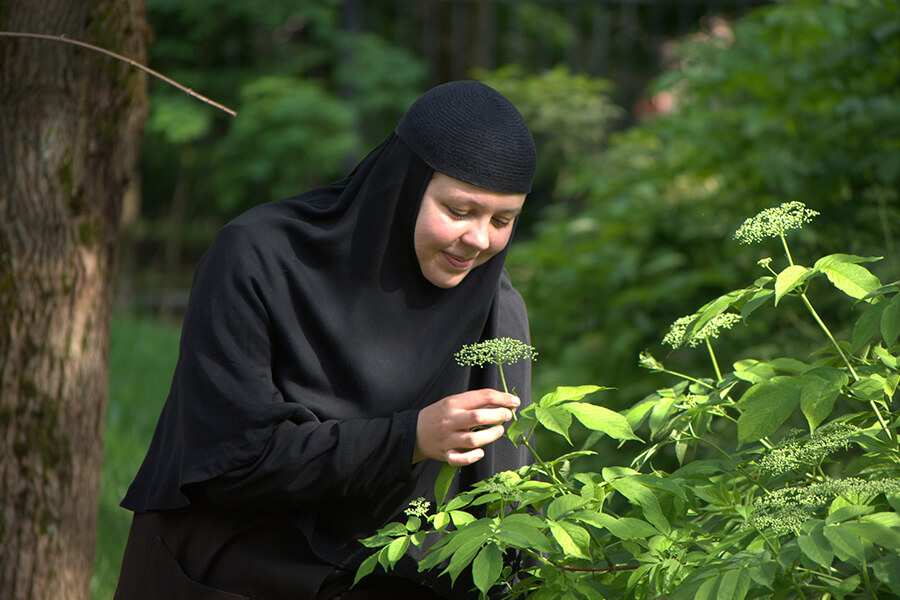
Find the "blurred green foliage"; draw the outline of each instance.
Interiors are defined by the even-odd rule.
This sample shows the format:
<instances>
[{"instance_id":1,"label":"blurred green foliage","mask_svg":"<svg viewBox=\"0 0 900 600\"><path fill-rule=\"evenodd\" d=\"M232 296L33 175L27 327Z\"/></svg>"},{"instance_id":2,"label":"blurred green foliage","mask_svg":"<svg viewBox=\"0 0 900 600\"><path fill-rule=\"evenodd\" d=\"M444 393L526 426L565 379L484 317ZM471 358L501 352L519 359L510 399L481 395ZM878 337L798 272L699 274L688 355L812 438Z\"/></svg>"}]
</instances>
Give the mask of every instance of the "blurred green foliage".
<instances>
[{"instance_id":1,"label":"blurred green foliage","mask_svg":"<svg viewBox=\"0 0 900 600\"><path fill-rule=\"evenodd\" d=\"M147 0L148 19L155 36L149 49L152 68L238 112L234 118L157 81L151 85L151 109L145 140L143 214L151 219L166 216L178 185L190 190L184 216L212 217L218 225L253 205L300 192L337 179L390 130L398 117L423 90L424 68L419 59L371 34L358 34L341 26L342 2L331 0L252 2Z\"/></svg>"},{"instance_id":2,"label":"blurred green foliage","mask_svg":"<svg viewBox=\"0 0 900 600\"><path fill-rule=\"evenodd\" d=\"M900 5L890 0L793 0L756 10L718 35L695 35L680 44L677 63L647 91L656 106L671 107L611 136L607 147L582 148L569 176L560 181L556 194L564 200L545 209L533 239L514 247L510 257L513 278L528 302L534 342L543 358L536 372L536 392L545 392L562 383L617 385L616 408L625 408L653 390L636 366L639 352L646 347L657 351L663 334L677 317L694 312L708 296L736 286L737 282L762 273L756 263L768 250L736 246L729 237L744 216L788 200L800 200L825 215L817 232L803 232L805 244L823 254L842 247L855 254L886 256L875 268L888 281L898 278L900 167ZM785 337L766 340L766 347L748 347L739 327L720 352L733 361L742 358L728 353L740 347L766 357L787 351L800 340ZM678 368L698 371L697 359L677 353L666 360Z\"/></svg>"}]
</instances>

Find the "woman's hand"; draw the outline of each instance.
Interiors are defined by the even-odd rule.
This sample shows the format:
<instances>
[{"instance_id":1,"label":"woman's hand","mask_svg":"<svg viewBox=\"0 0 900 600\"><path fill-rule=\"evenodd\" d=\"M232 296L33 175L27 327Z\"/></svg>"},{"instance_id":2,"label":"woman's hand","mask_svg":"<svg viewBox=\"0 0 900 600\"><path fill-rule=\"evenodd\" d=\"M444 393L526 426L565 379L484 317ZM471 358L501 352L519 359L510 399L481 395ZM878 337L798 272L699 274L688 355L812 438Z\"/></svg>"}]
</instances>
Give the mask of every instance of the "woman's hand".
<instances>
[{"instance_id":1,"label":"woman's hand","mask_svg":"<svg viewBox=\"0 0 900 600\"><path fill-rule=\"evenodd\" d=\"M418 416L414 462L429 458L446 462L453 466L465 466L480 460L485 455L482 447L493 442L504 434L503 423L512 418L512 411L521 403L516 396L491 389L480 389L449 396L421 410Z\"/></svg>"}]
</instances>

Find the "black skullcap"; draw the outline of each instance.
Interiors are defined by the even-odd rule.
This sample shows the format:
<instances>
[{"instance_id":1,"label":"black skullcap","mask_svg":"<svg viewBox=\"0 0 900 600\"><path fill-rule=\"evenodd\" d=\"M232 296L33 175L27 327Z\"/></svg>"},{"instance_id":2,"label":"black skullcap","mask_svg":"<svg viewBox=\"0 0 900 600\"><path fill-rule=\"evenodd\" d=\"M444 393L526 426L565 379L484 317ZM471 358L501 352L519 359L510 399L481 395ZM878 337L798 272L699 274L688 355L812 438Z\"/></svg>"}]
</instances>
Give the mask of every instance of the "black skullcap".
<instances>
[{"instance_id":1,"label":"black skullcap","mask_svg":"<svg viewBox=\"0 0 900 600\"><path fill-rule=\"evenodd\" d=\"M505 97L491 87L477 81L458 81L440 85L427 92L415 101L396 127L396 133L424 162L437 171L470 184L497 192L521 194L530 192L536 165L536 152L530 132L521 114Z\"/></svg>"}]
</instances>

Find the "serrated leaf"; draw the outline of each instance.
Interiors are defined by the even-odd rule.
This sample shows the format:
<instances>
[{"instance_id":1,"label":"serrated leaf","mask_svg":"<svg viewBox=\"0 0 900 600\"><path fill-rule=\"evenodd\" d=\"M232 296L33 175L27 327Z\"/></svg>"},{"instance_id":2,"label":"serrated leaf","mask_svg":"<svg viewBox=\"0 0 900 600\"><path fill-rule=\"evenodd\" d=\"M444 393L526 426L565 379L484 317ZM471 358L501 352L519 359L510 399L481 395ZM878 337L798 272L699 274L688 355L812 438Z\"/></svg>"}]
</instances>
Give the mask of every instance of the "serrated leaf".
<instances>
[{"instance_id":1,"label":"serrated leaf","mask_svg":"<svg viewBox=\"0 0 900 600\"><path fill-rule=\"evenodd\" d=\"M738 421L738 439L740 443L756 441L771 434L781 426L794 411L799 403L802 390L798 377L779 376L767 381L756 384L747 390L738 403L743 412Z\"/></svg>"},{"instance_id":2,"label":"serrated leaf","mask_svg":"<svg viewBox=\"0 0 900 600\"><path fill-rule=\"evenodd\" d=\"M782 298L807 280L814 271L806 267L798 265L792 265L787 267L778 274L775 284L775 307Z\"/></svg>"},{"instance_id":3,"label":"serrated leaf","mask_svg":"<svg viewBox=\"0 0 900 600\"><path fill-rule=\"evenodd\" d=\"M886 306L881 317L880 328L885 343L888 348L894 344L900 334L900 294L896 294Z\"/></svg>"},{"instance_id":4,"label":"serrated leaf","mask_svg":"<svg viewBox=\"0 0 900 600\"><path fill-rule=\"evenodd\" d=\"M610 389L604 387L593 385L585 385L581 386L563 386L557 387L554 391L544 395L540 400L538 405L546 408L562 402L573 400L579 400L589 394L602 389Z\"/></svg>"},{"instance_id":5,"label":"serrated leaf","mask_svg":"<svg viewBox=\"0 0 900 600\"><path fill-rule=\"evenodd\" d=\"M881 282L867 269L854 262L858 258L850 255L834 254L819 259L814 265L814 269L824 274L835 287L854 299L860 299L881 287Z\"/></svg>"},{"instance_id":6,"label":"serrated leaf","mask_svg":"<svg viewBox=\"0 0 900 600\"><path fill-rule=\"evenodd\" d=\"M641 440L633 432L626 418L622 415L609 409L591 404L579 402L571 402L563 406L586 427L595 431L600 431L613 438L621 441L628 440Z\"/></svg>"},{"instance_id":7,"label":"serrated leaf","mask_svg":"<svg viewBox=\"0 0 900 600\"><path fill-rule=\"evenodd\" d=\"M480 537L473 537L458 546L451 556L448 565L442 573L448 573L454 584L461 571L471 563L486 540Z\"/></svg>"},{"instance_id":8,"label":"serrated leaf","mask_svg":"<svg viewBox=\"0 0 900 600\"><path fill-rule=\"evenodd\" d=\"M482 548L478 553L472 563L472 570L473 580L476 586L483 594L487 595L488 591L493 587L501 575L503 563L501 550L494 544L490 543Z\"/></svg>"},{"instance_id":9,"label":"serrated leaf","mask_svg":"<svg viewBox=\"0 0 900 600\"><path fill-rule=\"evenodd\" d=\"M572 443L568 433L572 418L571 413L566 410L563 406L551 406L546 408L538 405L535 409L535 414L539 423L546 429L561 436L568 442L571 447Z\"/></svg>"}]
</instances>

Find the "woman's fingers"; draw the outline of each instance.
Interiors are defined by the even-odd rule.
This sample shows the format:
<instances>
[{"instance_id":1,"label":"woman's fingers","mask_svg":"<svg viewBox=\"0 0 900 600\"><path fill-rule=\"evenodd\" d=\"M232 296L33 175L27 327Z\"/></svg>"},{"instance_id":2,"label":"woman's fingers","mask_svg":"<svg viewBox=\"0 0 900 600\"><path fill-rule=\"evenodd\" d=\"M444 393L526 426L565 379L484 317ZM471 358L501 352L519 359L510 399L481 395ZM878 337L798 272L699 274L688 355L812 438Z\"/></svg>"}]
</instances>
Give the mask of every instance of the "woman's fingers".
<instances>
[{"instance_id":1,"label":"woman's fingers","mask_svg":"<svg viewBox=\"0 0 900 600\"><path fill-rule=\"evenodd\" d=\"M505 432L502 424L512 418L512 410L519 405L519 399L512 395L488 389L482 389L449 396L421 410L418 417L414 461L429 458L443 460L455 466L471 464L481 459L485 455L481 447L496 441Z\"/></svg>"}]
</instances>

